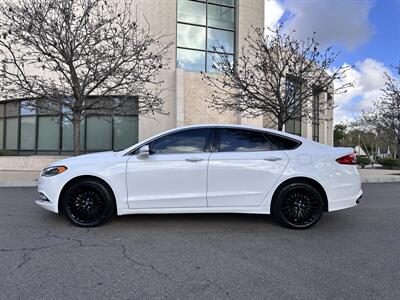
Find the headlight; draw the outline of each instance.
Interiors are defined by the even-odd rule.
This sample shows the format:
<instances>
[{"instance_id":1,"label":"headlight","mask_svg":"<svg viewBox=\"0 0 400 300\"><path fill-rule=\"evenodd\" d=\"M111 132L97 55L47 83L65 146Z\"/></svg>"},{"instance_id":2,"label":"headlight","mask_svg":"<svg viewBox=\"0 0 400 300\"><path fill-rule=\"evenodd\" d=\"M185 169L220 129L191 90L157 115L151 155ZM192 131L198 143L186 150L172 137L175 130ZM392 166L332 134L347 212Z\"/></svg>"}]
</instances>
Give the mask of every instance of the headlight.
<instances>
[{"instance_id":1,"label":"headlight","mask_svg":"<svg viewBox=\"0 0 400 300\"><path fill-rule=\"evenodd\" d=\"M41 172L41 176L48 177L54 176L62 173L66 171L67 169L67 167L63 166L55 166L53 167L49 167L45 169Z\"/></svg>"}]
</instances>

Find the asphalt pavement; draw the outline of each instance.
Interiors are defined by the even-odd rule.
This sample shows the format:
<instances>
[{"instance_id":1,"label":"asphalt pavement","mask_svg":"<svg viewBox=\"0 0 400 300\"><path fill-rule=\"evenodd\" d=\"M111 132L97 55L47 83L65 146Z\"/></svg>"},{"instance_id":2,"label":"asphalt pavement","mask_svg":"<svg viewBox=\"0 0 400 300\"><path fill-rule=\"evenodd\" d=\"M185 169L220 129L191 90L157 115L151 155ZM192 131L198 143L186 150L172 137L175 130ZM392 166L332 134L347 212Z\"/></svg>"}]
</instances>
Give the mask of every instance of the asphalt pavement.
<instances>
[{"instance_id":1,"label":"asphalt pavement","mask_svg":"<svg viewBox=\"0 0 400 300\"><path fill-rule=\"evenodd\" d=\"M364 184L364 198L359 206L351 209L325 214L319 224L307 231L296 231L279 227L270 216L225 214L173 215L137 215L117 217L102 227L90 229L74 227L64 218L41 209L34 204L37 194L34 188L0 188L0 299L109 299L113 298L128 299L331 299L400 299L400 183Z\"/></svg>"}]
</instances>

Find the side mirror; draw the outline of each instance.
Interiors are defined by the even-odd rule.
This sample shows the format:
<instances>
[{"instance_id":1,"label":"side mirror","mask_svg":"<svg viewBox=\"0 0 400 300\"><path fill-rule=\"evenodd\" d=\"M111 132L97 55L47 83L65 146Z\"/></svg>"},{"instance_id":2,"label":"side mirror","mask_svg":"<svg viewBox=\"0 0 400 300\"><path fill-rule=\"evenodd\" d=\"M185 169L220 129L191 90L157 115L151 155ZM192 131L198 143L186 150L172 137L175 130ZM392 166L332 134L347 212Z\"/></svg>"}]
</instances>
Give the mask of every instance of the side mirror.
<instances>
[{"instance_id":1,"label":"side mirror","mask_svg":"<svg viewBox=\"0 0 400 300\"><path fill-rule=\"evenodd\" d=\"M138 159L147 159L150 153L149 146L147 145L143 146L139 149L139 152L137 156Z\"/></svg>"}]
</instances>

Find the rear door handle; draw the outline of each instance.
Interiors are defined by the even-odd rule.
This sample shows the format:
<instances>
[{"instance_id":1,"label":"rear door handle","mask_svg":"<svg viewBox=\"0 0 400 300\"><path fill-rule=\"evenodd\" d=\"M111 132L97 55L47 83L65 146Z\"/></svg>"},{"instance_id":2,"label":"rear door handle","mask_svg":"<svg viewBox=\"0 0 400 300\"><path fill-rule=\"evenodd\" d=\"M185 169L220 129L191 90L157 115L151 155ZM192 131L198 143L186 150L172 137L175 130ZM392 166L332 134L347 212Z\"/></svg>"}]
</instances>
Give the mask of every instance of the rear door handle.
<instances>
[{"instance_id":1,"label":"rear door handle","mask_svg":"<svg viewBox=\"0 0 400 300\"><path fill-rule=\"evenodd\" d=\"M189 158L184 160L187 160L185 161L192 162L199 162L204 160L201 158Z\"/></svg>"},{"instance_id":2,"label":"rear door handle","mask_svg":"<svg viewBox=\"0 0 400 300\"><path fill-rule=\"evenodd\" d=\"M278 161L283 159L281 157L277 157L273 156L271 157L267 157L263 159L266 161Z\"/></svg>"}]
</instances>

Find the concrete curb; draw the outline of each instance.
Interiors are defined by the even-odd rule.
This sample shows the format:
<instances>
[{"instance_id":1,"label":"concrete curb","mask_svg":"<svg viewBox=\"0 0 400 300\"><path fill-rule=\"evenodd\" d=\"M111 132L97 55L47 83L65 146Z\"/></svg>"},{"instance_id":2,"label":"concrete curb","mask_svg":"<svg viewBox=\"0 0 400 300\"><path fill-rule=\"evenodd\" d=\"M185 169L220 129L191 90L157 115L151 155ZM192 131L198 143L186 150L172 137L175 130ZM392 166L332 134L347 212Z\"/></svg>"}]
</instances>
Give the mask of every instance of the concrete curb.
<instances>
[{"instance_id":1,"label":"concrete curb","mask_svg":"<svg viewBox=\"0 0 400 300\"><path fill-rule=\"evenodd\" d=\"M37 187L38 183L37 181L0 181L0 188L5 187ZM361 179L362 183L391 183L400 182L400 176L398 177L366 177Z\"/></svg>"},{"instance_id":2,"label":"concrete curb","mask_svg":"<svg viewBox=\"0 0 400 300\"><path fill-rule=\"evenodd\" d=\"M362 183L389 183L400 182L400 176L396 177L366 177L362 178Z\"/></svg>"}]
</instances>

